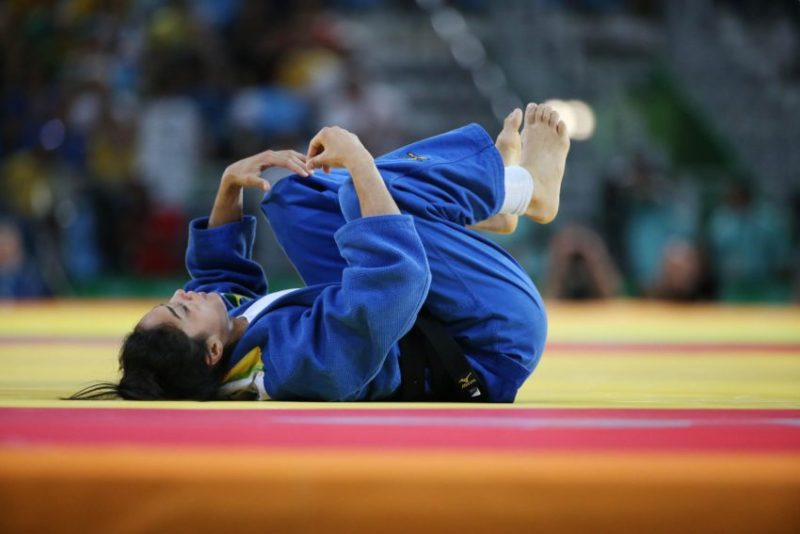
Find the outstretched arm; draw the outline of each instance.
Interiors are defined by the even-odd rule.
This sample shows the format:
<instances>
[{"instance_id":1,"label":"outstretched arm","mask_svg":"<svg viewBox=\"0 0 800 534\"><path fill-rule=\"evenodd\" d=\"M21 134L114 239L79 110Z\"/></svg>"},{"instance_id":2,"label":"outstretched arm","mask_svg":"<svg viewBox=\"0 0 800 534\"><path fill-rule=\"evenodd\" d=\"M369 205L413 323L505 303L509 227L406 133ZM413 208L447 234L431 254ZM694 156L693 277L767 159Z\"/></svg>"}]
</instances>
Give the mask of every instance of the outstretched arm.
<instances>
[{"instance_id":1,"label":"outstretched arm","mask_svg":"<svg viewBox=\"0 0 800 534\"><path fill-rule=\"evenodd\" d=\"M305 156L293 151L274 151L268 150L230 165L223 174L210 217L192 220L186 256L186 264L192 278L186 285L184 289L198 291L214 291L252 297L266 294L267 282L261 266L251 259L257 221L252 216L244 217L242 207L243 188L247 187L268 191L269 184L258 175L267 167L282 166L304 176L308 174L305 168Z\"/></svg>"},{"instance_id":2,"label":"outstretched arm","mask_svg":"<svg viewBox=\"0 0 800 534\"><path fill-rule=\"evenodd\" d=\"M306 166L310 170L321 167L327 173L331 167L345 167L351 175L359 200L362 217L381 215L400 214L400 210L395 203L378 171L373 158L360 141L357 136L344 129L337 127L325 127L310 141Z\"/></svg>"}]
</instances>

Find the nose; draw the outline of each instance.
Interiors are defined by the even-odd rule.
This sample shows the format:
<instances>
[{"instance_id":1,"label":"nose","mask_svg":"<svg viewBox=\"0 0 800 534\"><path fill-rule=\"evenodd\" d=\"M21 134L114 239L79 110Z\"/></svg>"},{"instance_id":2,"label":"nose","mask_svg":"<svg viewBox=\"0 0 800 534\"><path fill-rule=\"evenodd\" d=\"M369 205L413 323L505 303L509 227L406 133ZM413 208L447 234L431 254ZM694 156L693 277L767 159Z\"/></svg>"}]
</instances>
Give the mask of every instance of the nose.
<instances>
[{"instance_id":1,"label":"nose","mask_svg":"<svg viewBox=\"0 0 800 534\"><path fill-rule=\"evenodd\" d=\"M193 292L187 292L181 289L179 289L175 291L171 300L191 300L193 295Z\"/></svg>"}]
</instances>

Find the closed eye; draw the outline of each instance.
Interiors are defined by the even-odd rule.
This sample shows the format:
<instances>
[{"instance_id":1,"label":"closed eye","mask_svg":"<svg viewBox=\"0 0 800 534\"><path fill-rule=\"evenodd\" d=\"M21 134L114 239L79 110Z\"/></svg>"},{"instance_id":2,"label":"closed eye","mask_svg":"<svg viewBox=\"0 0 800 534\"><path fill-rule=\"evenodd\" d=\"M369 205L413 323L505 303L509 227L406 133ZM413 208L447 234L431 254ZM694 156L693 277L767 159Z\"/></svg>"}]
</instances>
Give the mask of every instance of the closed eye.
<instances>
[{"instance_id":1,"label":"closed eye","mask_svg":"<svg viewBox=\"0 0 800 534\"><path fill-rule=\"evenodd\" d=\"M181 306L184 311L185 315L187 315L187 317L190 313L190 311L189 309L185 304L181 304Z\"/></svg>"},{"instance_id":2,"label":"closed eye","mask_svg":"<svg viewBox=\"0 0 800 534\"><path fill-rule=\"evenodd\" d=\"M173 307L168 304L161 304L155 307L161 306L163 306L177 319L181 319L180 317Z\"/></svg>"}]
</instances>

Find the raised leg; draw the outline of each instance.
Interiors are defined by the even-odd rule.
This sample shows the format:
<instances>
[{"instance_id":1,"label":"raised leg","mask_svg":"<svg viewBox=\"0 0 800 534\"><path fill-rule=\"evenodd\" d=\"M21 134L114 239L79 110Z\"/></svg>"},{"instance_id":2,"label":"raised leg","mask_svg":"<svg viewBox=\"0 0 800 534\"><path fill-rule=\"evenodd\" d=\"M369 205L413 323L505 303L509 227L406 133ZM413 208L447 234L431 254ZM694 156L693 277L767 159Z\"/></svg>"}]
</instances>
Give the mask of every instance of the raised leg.
<instances>
[{"instance_id":1,"label":"raised leg","mask_svg":"<svg viewBox=\"0 0 800 534\"><path fill-rule=\"evenodd\" d=\"M503 162L489 135L478 125L473 124L408 145L376 159L376 164L384 178L391 193L401 210L422 219L449 222L463 227L485 219L497 213L503 201ZM348 220L359 216L358 202L352 186L345 185L340 194L343 213Z\"/></svg>"},{"instance_id":2,"label":"raised leg","mask_svg":"<svg viewBox=\"0 0 800 534\"><path fill-rule=\"evenodd\" d=\"M500 152L486 132L476 124L470 126L407 146L378 159L377 163L395 200L402 211L414 215L417 229L427 253L432 279L425 307L441 321L462 346L473 367L483 378L494 401L511 401L520 385L535 367L542 353L546 334L546 317L540 295L527 274L511 256L497 245L466 227L494 216L504 202L504 163ZM358 216L358 204L353 188L346 183L340 191L340 199L346 220Z\"/></svg>"},{"instance_id":3,"label":"raised leg","mask_svg":"<svg viewBox=\"0 0 800 534\"><path fill-rule=\"evenodd\" d=\"M459 340L473 367L483 378L494 401L511 401L521 384L537 364L543 350L546 331L546 318L539 293L528 276L515 260L498 246L465 226L496 214L504 200L504 171L502 156L491 139L480 126L472 125L397 150L378 159L377 163L394 198L402 210L415 216L416 226L428 256L432 280L426 307ZM339 282L344 265L332 237L345 221L359 216L358 199L346 174L335 170L328 175L316 172L310 179L291 177L276 184L264 200L263 207L281 244L307 283Z\"/></svg>"},{"instance_id":4,"label":"raised leg","mask_svg":"<svg viewBox=\"0 0 800 534\"><path fill-rule=\"evenodd\" d=\"M266 194L262 203L262 209L267 217L278 241L304 281L308 285L341 282L341 271L347 266L340 254L333 237L335 233L345 222L339 206L338 192L343 180L342 176L334 175L328 176L317 173L307 178L294 176L282 179Z\"/></svg>"}]
</instances>

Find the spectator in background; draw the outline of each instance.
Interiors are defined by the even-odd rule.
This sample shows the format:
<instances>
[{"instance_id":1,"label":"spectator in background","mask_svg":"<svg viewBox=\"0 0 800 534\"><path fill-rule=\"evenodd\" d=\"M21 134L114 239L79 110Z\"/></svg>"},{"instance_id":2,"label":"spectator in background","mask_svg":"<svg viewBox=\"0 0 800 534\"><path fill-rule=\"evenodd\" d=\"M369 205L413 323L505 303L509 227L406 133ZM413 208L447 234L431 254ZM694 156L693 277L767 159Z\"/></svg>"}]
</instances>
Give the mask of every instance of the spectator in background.
<instances>
[{"instance_id":1,"label":"spectator in background","mask_svg":"<svg viewBox=\"0 0 800 534\"><path fill-rule=\"evenodd\" d=\"M397 91L364 76L360 68L373 64L354 61L369 43L360 39L363 8L379 5L415 11L413 4L373 0L267 2L260 0L202 0L195 2L134 1L130 2L6 2L0 10L0 108L0 210L17 220L25 236L36 236L36 254L51 290L68 292L98 276L174 274L181 271L185 220L194 211L193 194L224 160L237 158L266 145L296 147L322 124L339 123L357 133L374 153L400 144L418 124L404 123L409 103ZM602 207L609 223L603 234L611 254L630 283L625 293L691 301L713 293L705 241L700 238L697 199L679 180L665 179L652 158L640 155L609 189L612 199ZM713 212L709 243L723 252L713 266L725 277L725 298L785 296L776 291L789 283L791 259L786 236L768 236L756 246L763 258L740 258L728 227L743 224L756 236L767 226L782 227L780 216L735 209L729 203ZM502 242L533 275L564 268L586 274L582 284L565 287L561 276L553 293L566 295L607 294L591 286L594 253L573 253L572 238L554 240L556 258L544 257L550 232L524 228ZM779 8L749 1L743 13L763 22L749 28L761 50L761 67L781 73L786 80L798 78L797 19L783 16L791 0L783 0ZM564 4L582 11L613 11L623 4L589 0ZM625 7L641 15L662 11L659 3L648 1ZM485 0L459 0L456 5L479 10L493 5ZM796 275L796 294L800 300L800 275ZM336 8L359 10L341 15Z\"/></svg>"},{"instance_id":2,"label":"spectator in background","mask_svg":"<svg viewBox=\"0 0 800 534\"><path fill-rule=\"evenodd\" d=\"M115 273L124 272L130 264L132 252L139 240L138 224L146 210L145 194L136 178L133 162L133 141L135 129L128 117L119 117L112 111L112 104L108 97L102 100L94 130L87 146L86 165L91 180L89 190L97 220L97 241L103 253L103 264L105 269Z\"/></svg>"},{"instance_id":3,"label":"spectator in background","mask_svg":"<svg viewBox=\"0 0 800 534\"><path fill-rule=\"evenodd\" d=\"M406 137L407 126L405 122L409 114L409 108L402 95L385 85L367 81L361 73L354 59L350 59L344 62L344 75L334 89L320 96L320 124L337 124L353 132L365 141L367 149L375 153L384 153L401 144Z\"/></svg>"},{"instance_id":4,"label":"spectator in background","mask_svg":"<svg viewBox=\"0 0 800 534\"><path fill-rule=\"evenodd\" d=\"M550 253L549 279L546 289L546 295L552 298L583 300L588 299L606 299L617 295L621 287L621 278L604 242L598 234L590 229L579 225L572 225L563 229L551 240Z\"/></svg>"},{"instance_id":5,"label":"spectator in background","mask_svg":"<svg viewBox=\"0 0 800 534\"><path fill-rule=\"evenodd\" d=\"M791 257L789 258L790 264L796 266L800 264L800 190L795 190L791 198L790 209L792 216L792 244L793 242ZM800 269L795 268L793 274L789 275L793 277L791 292L793 302L800 303Z\"/></svg>"},{"instance_id":6,"label":"spectator in background","mask_svg":"<svg viewBox=\"0 0 800 534\"><path fill-rule=\"evenodd\" d=\"M254 152L266 145L298 146L318 128L313 103L322 95L330 93L341 76L342 46L334 23L326 17L318 2L272 3L245 0L231 28L230 54L240 78L231 101L230 112L235 158Z\"/></svg>"},{"instance_id":7,"label":"spectator in background","mask_svg":"<svg viewBox=\"0 0 800 534\"><path fill-rule=\"evenodd\" d=\"M786 293L785 289L789 285L791 253L790 227L780 208L757 199L752 186L745 182L738 181L730 184L723 202L711 214L709 226L709 238L713 253L714 265L719 281L720 297L729 301L774 299Z\"/></svg>"},{"instance_id":8,"label":"spectator in background","mask_svg":"<svg viewBox=\"0 0 800 534\"><path fill-rule=\"evenodd\" d=\"M0 221L0 298L32 298L48 296L50 293L34 261L28 258L24 245L21 233L17 225L10 221Z\"/></svg>"},{"instance_id":9,"label":"spectator in background","mask_svg":"<svg viewBox=\"0 0 800 534\"><path fill-rule=\"evenodd\" d=\"M48 179L53 171L51 163L39 150L18 150L5 159L0 167L0 174L3 178L1 191L3 205L18 217L25 219L41 219L45 217L51 206L52 200L52 189Z\"/></svg>"},{"instance_id":10,"label":"spectator in background","mask_svg":"<svg viewBox=\"0 0 800 534\"><path fill-rule=\"evenodd\" d=\"M151 69L145 74L149 86L148 97L141 106L135 159L138 176L147 191L150 207L141 224L141 241L133 259L135 269L139 274L160 275L176 272L182 264L183 228L187 219L188 205L199 173L203 147L202 120L199 106L189 95L202 77L203 61L194 45L193 29L187 20L188 14L174 7L162 7L152 18L149 29L150 41L145 63Z\"/></svg>"},{"instance_id":11,"label":"spectator in background","mask_svg":"<svg viewBox=\"0 0 800 534\"><path fill-rule=\"evenodd\" d=\"M648 296L658 299L680 301L688 301L709 300L715 296L714 281L709 268L707 255L702 247L692 240L676 238L669 241L664 247L659 277L649 291Z\"/></svg>"},{"instance_id":12,"label":"spectator in background","mask_svg":"<svg viewBox=\"0 0 800 534\"><path fill-rule=\"evenodd\" d=\"M183 213L199 169L202 150L202 130L200 114L196 104L187 94L193 85L193 76L199 66L196 58L190 50L166 51L166 56L156 64L152 77L152 97L145 101L141 111L136 151L137 169L153 200L161 208ZM154 51L154 55L165 52Z\"/></svg>"},{"instance_id":13,"label":"spectator in background","mask_svg":"<svg viewBox=\"0 0 800 534\"><path fill-rule=\"evenodd\" d=\"M652 159L640 153L635 158L629 172L618 179L606 183L604 212L607 218L607 234L612 240L612 250L618 250L623 262L623 268L632 284L633 294L670 299L694 298L701 291L697 284L706 279L702 261L689 268L692 257L701 257L699 251L695 254L687 253L688 248L695 249L699 227L696 190L692 186L680 189L679 185L663 176ZM675 245L680 242L685 246L679 247Z\"/></svg>"},{"instance_id":14,"label":"spectator in background","mask_svg":"<svg viewBox=\"0 0 800 534\"><path fill-rule=\"evenodd\" d=\"M308 129L311 117L310 109L305 101L292 92L277 85L247 87L237 92L231 104L230 117L234 142L234 153L237 157L243 154L255 152L261 147L269 145L274 146L292 146L299 145Z\"/></svg>"}]
</instances>

